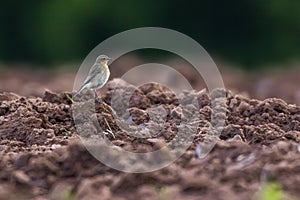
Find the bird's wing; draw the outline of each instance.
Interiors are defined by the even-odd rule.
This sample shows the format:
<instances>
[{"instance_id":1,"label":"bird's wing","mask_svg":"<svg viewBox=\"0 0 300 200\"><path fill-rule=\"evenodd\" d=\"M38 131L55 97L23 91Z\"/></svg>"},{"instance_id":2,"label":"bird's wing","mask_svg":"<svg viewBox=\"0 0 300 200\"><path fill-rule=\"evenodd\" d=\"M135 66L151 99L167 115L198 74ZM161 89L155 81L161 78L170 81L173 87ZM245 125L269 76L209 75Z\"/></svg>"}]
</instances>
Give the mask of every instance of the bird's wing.
<instances>
[{"instance_id":1,"label":"bird's wing","mask_svg":"<svg viewBox=\"0 0 300 200\"><path fill-rule=\"evenodd\" d=\"M101 73L101 66L100 68L98 64L94 64L90 70L88 75L87 77L78 91L79 92L94 78L97 74Z\"/></svg>"}]
</instances>

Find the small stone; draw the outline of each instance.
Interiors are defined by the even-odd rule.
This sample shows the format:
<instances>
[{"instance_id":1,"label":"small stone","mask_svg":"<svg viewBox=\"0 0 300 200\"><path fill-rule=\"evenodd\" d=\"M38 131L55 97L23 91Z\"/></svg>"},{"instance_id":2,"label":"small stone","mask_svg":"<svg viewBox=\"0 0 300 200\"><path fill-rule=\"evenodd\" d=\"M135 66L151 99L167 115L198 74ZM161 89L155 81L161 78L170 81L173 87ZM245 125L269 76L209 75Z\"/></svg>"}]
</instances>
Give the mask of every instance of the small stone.
<instances>
[{"instance_id":1,"label":"small stone","mask_svg":"<svg viewBox=\"0 0 300 200\"><path fill-rule=\"evenodd\" d=\"M174 118L181 118L182 116L182 109L179 107L175 107L175 108L171 110L171 116Z\"/></svg>"},{"instance_id":2,"label":"small stone","mask_svg":"<svg viewBox=\"0 0 300 200\"><path fill-rule=\"evenodd\" d=\"M154 145L155 147L160 148L164 148L162 147L166 146L166 144L165 140L157 138L150 138L146 140L148 141Z\"/></svg>"},{"instance_id":3,"label":"small stone","mask_svg":"<svg viewBox=\"0 0 300 200\"><path fill-rule=\"evenodd\" d=\"M28 186L31 180L29 176L22 171L20 170L18 170L14 172L13 175L17 182L24 184L28 184Z\"/></svg>"},{"instance_id":4,"label":"small stone","mask_svg":"<svg viewBox=\"0 0 300 200\"><path fill-rule=\"evenodd\" d=\"M236 135L232 138L230 138L225 141L232 142L239 141L243 141L243 140L240 135Z\"/></svg>"},{"instance_id":5,"label":"small stone","mask_svg":"<svg viewBox=\"0 0 300 200\"><path fill-rule=\"evenodd\" d=\"M0 125L3 124L5 119L4 116L0 116Z\"/></svg>"},{"instance_id":6,"label":"small stone","mask_svg":"<svg viewBox=\"0 0 300 200\"><path fill-rule=\"evenodd\" d=\"M19 169L27 165L28 162L31 156L31 155L27 153L22 153L24 154L21 154L17 157L15 162L14 163L14 167L17 169Z\"/></svg>"},{"instance_id":7,"label":"small stone","mask_svg":"<svg viewBox=\"0 0 300 200\"><path fill-rule=\"evenodd\" d=\"M61 147L61 144L52 144L51 147L52 150L56 149Z\"/></svg>"}]
</instances>

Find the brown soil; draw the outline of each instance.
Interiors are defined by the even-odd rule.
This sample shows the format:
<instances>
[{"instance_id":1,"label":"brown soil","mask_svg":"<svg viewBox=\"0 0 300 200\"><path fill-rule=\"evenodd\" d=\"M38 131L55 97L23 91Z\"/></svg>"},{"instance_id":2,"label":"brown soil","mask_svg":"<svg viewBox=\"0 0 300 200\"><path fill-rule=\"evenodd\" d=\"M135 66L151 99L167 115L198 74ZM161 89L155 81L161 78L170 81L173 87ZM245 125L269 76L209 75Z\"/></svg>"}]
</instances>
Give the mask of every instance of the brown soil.
<instances>
[{"instance_id":1,"label":"brown soil","mask_svg":"<svg viewBox=\"0 0 300 200\"><path fill-rule=\"evenodd\" d=\"M226 90L227 103L227 116L225 126L215 147L203 160L195 158L196 145L205 138L210 125L211 101L210 95L203 91L195 93L188 92L184 95L194 97L198 100L200 119L198 131L190 148L174 163L165 168L154 172L137 174L125 173L109 168L97 160L86 150L78 136L73 122L71 110L72 106L65 93L55 93L48 91L41 97L24 97L11 93L0 93L0 199L227 199L252 199L266 180L275 179L280 183L288 199L299 199L300 193L300 106L291 105L282 100L273 98L261 101L234 94ZM136 139L120 129L113 118L110 104L115 80L108 84L108 91L102 95L104 101L95 105L97 118L104 131L108 128L103 118L106 118L116 137L107 136L113 144L130 151L145 152L162 147L176 135L176 125L182 114L177 108L178 100L171 92L157 84L149 84L140 88L135 88L134 96L130 99L129 110L132 116L132 121L138 124L148 123L151 112L150 106L156 104L163 106L167 112L163 129L157 136L157 140L149 139ZM117 90L125 95L128 86L124 85Z\"/></svg>"},{"instance_id":2,"label":"brown soil","mask_svg":"<svg viewBox=\"0 0 300 200\"><path fill-rule=\"evenodd\" d=\"M223 79L225 87L238 93L257 99L262 100L274 97L282 99L289 103L300 105L300 75L300 65L280 66L280 68L270 67L265 70L257 71L251 73L243 71L233 67L227 66L222 63L216 63L219 69ZM36 69L32 69L28 67L20 66L11 67L11 66L0 66L0 92L5 92L9 91L26 96L42 97L46 88L52 91L61 92L68 91L72 91L74 81L79 64L67 68L64 66L52 70L45 67ZM173 67L186 77L194 89L200 90L206 86L201 76L197 76L198 73L187 63L180 60L162 62L162 63ZM119 58L110 65L111 74L111 78L120 77L129 70L134 67L145 63L145 61L129 57L125 57L123 58ZM106 87L103 87L102 92L106 92ZM173 77L165 77L169 78Z\"/></svg>"}]
</instances>

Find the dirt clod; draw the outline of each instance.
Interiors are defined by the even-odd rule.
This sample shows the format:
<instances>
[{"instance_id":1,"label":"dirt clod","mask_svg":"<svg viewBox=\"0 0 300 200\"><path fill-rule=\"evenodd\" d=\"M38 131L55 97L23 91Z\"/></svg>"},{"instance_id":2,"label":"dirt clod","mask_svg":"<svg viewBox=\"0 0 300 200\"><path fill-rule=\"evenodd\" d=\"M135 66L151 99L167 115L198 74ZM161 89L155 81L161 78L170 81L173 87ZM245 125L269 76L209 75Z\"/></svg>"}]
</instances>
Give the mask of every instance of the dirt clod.
<instances>
[{"instance_id":1,"label":"dirt clod","mask_svg":"<svg viewBox=\"0 0 300 200\"><path fill-rule=\"evenodd\" d=\"M300 175L299 171L300 161L300 107L288 104L282 100L272 98L261 101L234 94L229 91L217 90L209 94L204 90L198 92L186 91L178 97L166 88L154 83L149 84L136 88L118 79L108 83L108 90L102 97L103 101L95 102L95 113L85 117L82 112L71 112L74 108L86 109L87 102L76 102L72 105L65 92L58 94L47 90L42 98L22 97L12 93L0 93L0 199L18 198L33 199L88 199L101 197L101 199L245 199L252 199L266 178L274 178L282 185L291 200L299 198ZM116 146L132 152L150 152L164 147L175 138L180 130L195 132L191 145L179 159L167 167L154 172L139 174L124 173L108 167L93 157L82 143L79 137L106 137ZM215 148L203 159L196 159L194 155L197 144L214 139L217 138ZM219 132L219 123L223 118L225 123L223 129ZM101 133L95 124L97 121L106 134ZM94 119L93 123L88 123L88 119ZM122 104L128 99L127 107ZM211 119L217 121L212 124ZM114 136L108 132L113 131Z\"/></svg>"}]
</instances>

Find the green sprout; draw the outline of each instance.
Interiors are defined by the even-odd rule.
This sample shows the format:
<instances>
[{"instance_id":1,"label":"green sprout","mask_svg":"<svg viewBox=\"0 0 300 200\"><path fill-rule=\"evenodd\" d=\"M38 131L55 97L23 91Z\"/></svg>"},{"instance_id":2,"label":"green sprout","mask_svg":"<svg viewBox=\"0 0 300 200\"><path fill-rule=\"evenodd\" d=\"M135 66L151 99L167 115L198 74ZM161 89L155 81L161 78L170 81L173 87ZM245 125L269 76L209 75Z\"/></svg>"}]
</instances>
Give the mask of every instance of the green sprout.
<instances>
[{"instance_id":1,"label":"green sprout","mask_svg":"<svg viewBox=\"0 0 300 200\"><path fill-rule=\"evenodd\" d=\"M66 93L66 97L70 100L72 104L75 103L74 99L67 94Z\"/></svg>"},{"instance_id":2,"label":"green sprout","mask_svg":"<svg viewBox=\"0 0 300 200\"><path fill-rule=\"evenodd\" d=\"M63 131L65 131L65 135L67 136L71 136L72 134L72 132L64 128L63 127Z\"/></svg>"},{"instance_id":3,"label":"green sprout","mask_svg":"<svg viewBox=\"0 0 300 200\"><path fill-rule=\"evenodd\" d=\"M63 199L66 200L70 200L74 199L75 195L74 191L70 188L71 189L68 189L65 191Z\"/></svg>"},{"instance_id":4,"label":"green sprout","mask_svg":"<svg viewBox=\"0 0 300 200\"><path fill-rule=\"evenodd\" d=\"M269 180L271 181L266 181L263 185L262 189L259 192L257 196L256 200L282 200L286 199L283 197L285 196L283 191L282 187L279 182L272 180L273 181Z\"/></svg>"},{"instance_id":5,"label":"green sprout","mask_svg":"<svg viewBox=\"0 0 300 200\"><path fill-rule=\"evenodd\" d=\"M169 197L167 196L171 193L170 192L169 188L165 187L160 187L158 188L157 189L158 195L162 198L167 197Z\"/></svg>"},{"instance_id":6,"label":"green sprout","mask_svg":"<svg viewBox=\"0 0 300 200\"><path fill-rule=\"evenodd\" d=\"M66 131L66 136L71 136L72 134L72 132L70 131Z\"/></svg>"}]
</instances>

